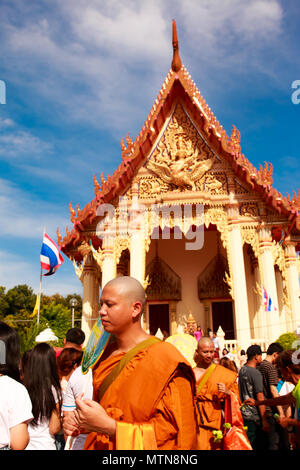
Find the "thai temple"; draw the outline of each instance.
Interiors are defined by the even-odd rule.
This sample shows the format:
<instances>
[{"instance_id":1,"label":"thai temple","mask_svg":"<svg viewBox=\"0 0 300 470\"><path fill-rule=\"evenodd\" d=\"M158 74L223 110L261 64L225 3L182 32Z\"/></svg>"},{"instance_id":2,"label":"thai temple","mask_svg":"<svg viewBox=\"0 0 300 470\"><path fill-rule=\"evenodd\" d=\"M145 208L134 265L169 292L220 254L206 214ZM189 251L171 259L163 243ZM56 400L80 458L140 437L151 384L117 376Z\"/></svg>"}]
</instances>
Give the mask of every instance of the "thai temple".
<instances>
[{"instance_id":1,"label":"thai temple","mask_svg":"<svg viewBox=\"0 0 300 470\"><path fill-rule=\"evenodd\" d=\"M256 169L242 153L239 130L233 126L230 138L226 133L201 95L181 60L179 53L176 24L173 20L173 56L170 69L148 116L135 141L128 135L121 140L121 162L112 175L103 176L103 168L95 169L94 184L95 198L82 209L69 206L73 228L63 237L57 229L58 243L61 250L73 263L75 272L82 284L83 294L82 328L88 335L98 315L100 290L109 280L119 275L130 275L139 280L146 288L147 302L143 318L143 327L154 335L159 329L169 335L173 335L185 326L190 317L205 331L222 329L227 340L234 340L244 349L255 342L272 342L284 333L294 331L300 324L299 274L300 270L300 191L284 198L272 185L272 164L265 162Z\"/></svg>"}]
</instances>

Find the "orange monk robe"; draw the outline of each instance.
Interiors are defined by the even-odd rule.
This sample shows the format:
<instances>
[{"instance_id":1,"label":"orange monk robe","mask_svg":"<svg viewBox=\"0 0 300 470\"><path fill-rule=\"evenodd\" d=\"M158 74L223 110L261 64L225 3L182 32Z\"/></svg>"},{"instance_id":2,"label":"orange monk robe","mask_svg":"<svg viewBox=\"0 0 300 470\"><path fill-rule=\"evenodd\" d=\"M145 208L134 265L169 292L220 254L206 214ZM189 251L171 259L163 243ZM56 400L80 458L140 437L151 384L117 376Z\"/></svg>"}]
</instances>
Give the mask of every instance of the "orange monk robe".
<instances>
[{"instance_id":1,"label":"orange monk robe","mask_svg":"<svg viewBox=\"0 0 300 470\"><path fill-rule=\"evenodd\" d=\"M116 438L110 438L105 435L93 432L86 438L85 450L173 450L187 450L196 448L196 440L197 428L195 406L195 381L192 369L185 359L173 345L164 342L160 342L150 346L137 354L126 366L106 391L100 402L108 414L117 421ZM98 389L105 378L125 354L121 353L100 361L93 374L94 399L98 401Z\"/></svg>"},{"instance_id":2,"label":"orange monk robe","mask_svg":"<svg viewBox=\"0 0 300 470\"><path fill-rule=\"evenodd\" d=\"M224 404L225 394L218 391L217 383L222 383L239 398L239 394L237 382L237 374L234 372L220 365L216 365L216 367L199 392L197 387L202 379L202 377L198 380L196 386L198 419L199 427L197 437L197 450L213 450L220 449L220 443L214 443L214 437L212 433L213 430L224 430L223 426L224 422L222 415L222 408Z\"/></svg>"}]
</instances>

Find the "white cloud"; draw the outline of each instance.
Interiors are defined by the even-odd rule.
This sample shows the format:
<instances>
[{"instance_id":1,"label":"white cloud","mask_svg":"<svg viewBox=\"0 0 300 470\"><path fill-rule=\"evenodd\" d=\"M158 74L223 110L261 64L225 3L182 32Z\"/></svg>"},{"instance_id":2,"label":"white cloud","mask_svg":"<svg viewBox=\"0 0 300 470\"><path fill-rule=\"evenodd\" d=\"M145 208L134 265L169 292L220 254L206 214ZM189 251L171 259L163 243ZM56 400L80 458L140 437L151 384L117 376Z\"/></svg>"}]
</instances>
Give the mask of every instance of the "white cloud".
<instances>
[{"instance_id":1,"label":"white cloud","mask_svg":"<svg viewBox=\"0 0 300 470\"><path fill-rule=\"evenodd\" d=\"M24 87L34 88L35 92L55 104L60 117L87 123L95 127L122 133L130 132L143 124L145 117L145 101L151 106L168 70L172 59L171 22L173 16L177 21L182 61L195 63L195 56L204 64L211 63L214 71L217 61L220 68L229 69L234 66L239 70L261 66L261 71L272 74L270 68L263 70L264 61L251 51L259 49L259 44L277 41L283 15L279 0L184 0L147 1L133 0L75 0L54 1L55 9L47 11L47 17L40 15L27 18L20 27L17 22L5 25L6 50L14 56L14 65L25 72L26 81ZM24 66L30 58L31 68Z\"/></svg>"},{"instance_id":2,"label":"white cloud","mask_svg":"<svg viewBox=\"0 0 300 470\"><path fill-rule=\"evenodd\" d=\"M52 148L51 144L43 141L39 138L26 131L18 130L17 131L4 134L0 136L0 157L5 159L9 159L13 157L21 157L26 154L30 156L30 158L40 156L50 152Z\"/></svg>"},{"instance_id":3,"label":"white cloud","mask_svg":"<svg viewBox=\"0 0 300 470\"><path fill-rule=\"evenodd\" d=\"M29 239L42 238L43 231L45 227L50 236L55 236L57 227L64 227L71 223L62 214L62 210L54 204L34 197L14 184L3 179L0 179L0 217L1 221L0 228L0 236L6 236Z\"/></svg>"},{"instance_id":4,"label":"white cloud","mask_svg":"<svg viewBox=\"0 0 300 470\"><path fill-rule=\"evenodd\" d=\"M8 128L12 126L14 126L14 121L9 118L4 118L0 117L0 130L3 129Z\"/></svg>"},{"instance_id":5,"label":"white cloud","mask_svg":"<svg viewBox=\"0 0 300 470\"><path fill-rule=\"evenodd\" d=\"M39 290L40 265L39 262L39 253L38 251L35 261L30 262L26 260L23 255L3 250L0 250L0 285L5 286L6 290L10 289L17 285L26 284L30 286L37 294ZM44 277L42 281L42 294L51 295L58 293L64 296L75 293L82 295L82 287L80 282L76 276L70 263L66 260L64 264L59 269L55 274L49 277Z\"/></svg>"},{"instance_id":6,"label":"white cloud","mask_svg":"<svg viewBox=\"0 0 300 470\"><path fill-rule=\"evenodd\" d=\"M167 37L168 28L162 14L162 9L160 3L155 0L148 2L130 2L116 1L93 2L87 5L85 1L80 0L76 2L76 6L72 3L66 2L68 6L67 13L71 19L71 23L72 29L80 41L90 47L92 46L107 51L120 62L121 61L127 64L129 59L134 62L142 60L143 61L148 57L156 58L165 57L169 53L170 43Z\"/></svg>"},{"instance_id":7,"label":"white cloud","mask_svg":"<svg viewBox=\"0 0 300 470\"><path fill-rule=\"evenodd\" d=\"M32 271L32 265L21 256L1 250L0 251L0 285L4 286L8 289L13 287L16 285L25 283L25 280ZM34 283L36 285L36 279Z\"/></svg>"},{"instance_id":8,"label":"white cloud","mask_svg":"<svg viewBox=\"0 0 300 470\"><path fill-rule=\"evenodd\" d=\"M0 118L0 158L4 160L27 155L31 158L36 158L46 154L52 151L52 145L49 143L42 140L28 131L23 129L12 120L9 118Z\"/></svg>"},{"instance_id":9,"label":"white cloud","mask_svg":"<svg viewBox=\"0 0 300 470\"><path fill-rule=\"evenodd\" d=\"M202 50L204 46L208 46L210 50L217 44L222 47L233 41L238 49L240 42L252 42L256 44L259 39L269 37L270 42L274 40L274 36L280 32L280 28L283 15L279 0L249 0L246 2L242 0L204 0L200 1L194 0L188 0L180 3L180 11L183 17L186 28L189 28L190 32L187 36L194 39L194 47ZM197 43L198 38L204 39L204 43Z\"/></svg>"}]
</instances>

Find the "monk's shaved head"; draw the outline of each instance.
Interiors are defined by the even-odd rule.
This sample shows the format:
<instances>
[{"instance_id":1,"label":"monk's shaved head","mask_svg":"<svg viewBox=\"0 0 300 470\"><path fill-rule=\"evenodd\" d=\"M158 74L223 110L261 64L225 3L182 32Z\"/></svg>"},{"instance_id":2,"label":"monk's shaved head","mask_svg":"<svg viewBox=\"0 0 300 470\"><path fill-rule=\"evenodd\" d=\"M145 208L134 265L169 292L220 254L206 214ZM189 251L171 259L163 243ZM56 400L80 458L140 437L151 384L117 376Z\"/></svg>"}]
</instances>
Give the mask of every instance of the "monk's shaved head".
<instances>
[{"instance_id":1,"label":"monk's shaved head","mask_svg":"<svg viewBox=\"0 0 300 470\"><path fill-rule=\"evenodd\" d=\"M141 302L142 306L142 311L144 307L146 302L146 296L145 291L141 283L136 279L132 277L128 276L121 276L113 279L108 282L104 287L104 288L108 287L112 287L130 303Z\"/></svg>"},{"instance_id":2,"label":"monk's shaved head","mask_svg":"<svg viewBox=\"0 0 300 470\"><path fill-rule=\"evenodd\" d=\"M202 337L198 342L198 351L201 348L206 346L207 345L211 346L212 344L214 347L214 344L210 337Z\"/></svg>"},{"instance_id":3,"label":"monk's shaved head","mask_svg":"<svg viewBox=\"0 0 300 470\"><path fill-rule=\"evenodd\" d=\"M197 348L194 355L194 359L198 367L203 368L201 367L206 368L210 366L210 365L213 361L214 355L214 344L210 337L203 337L198 341Z\"/></svg>"}]
</instances>

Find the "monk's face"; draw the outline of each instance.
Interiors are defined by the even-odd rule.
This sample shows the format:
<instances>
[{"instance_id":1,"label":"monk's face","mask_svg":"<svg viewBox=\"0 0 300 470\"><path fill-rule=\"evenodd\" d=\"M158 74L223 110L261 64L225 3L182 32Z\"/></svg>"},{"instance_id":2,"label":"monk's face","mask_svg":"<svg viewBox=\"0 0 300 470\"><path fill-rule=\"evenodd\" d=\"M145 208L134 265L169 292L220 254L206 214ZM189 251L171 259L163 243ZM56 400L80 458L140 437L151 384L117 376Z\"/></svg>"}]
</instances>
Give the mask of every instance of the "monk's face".
<instances>
[{"instance_id":1,"label":"monk's face","mask_svg":"<svg viewBox=\"0 0 300 470\"><path fill-rule=\"evenodd\" d=\"M100 301L100 310L99 312L104 329L108 332L117 335L131 327L136 317L137 312L136 310L138 306L122 290L112 286L108 285L103 289Z\"/></svg>"},{"instance_id":2,"label":"monk's face","mask_svg":"<svg viewBox=\"0 0 300 470\"><path fill-rule=\"evenodd\" d=\"M212 363L214 356L214 347L213 343L207 342L206 342L199 345L198 346L196 353L197 360L196 362L200 365L204 366L209 365Z\"/></svg>"}]
</instances>

